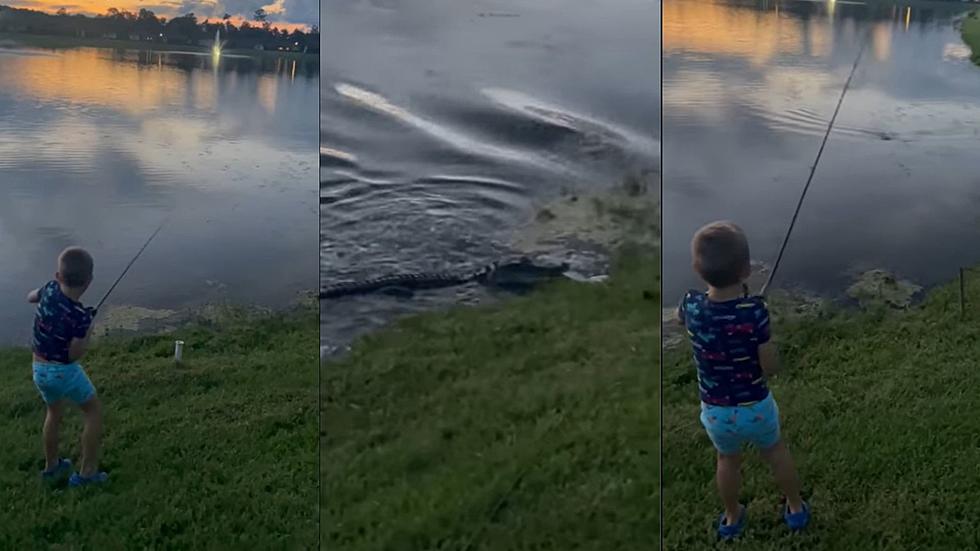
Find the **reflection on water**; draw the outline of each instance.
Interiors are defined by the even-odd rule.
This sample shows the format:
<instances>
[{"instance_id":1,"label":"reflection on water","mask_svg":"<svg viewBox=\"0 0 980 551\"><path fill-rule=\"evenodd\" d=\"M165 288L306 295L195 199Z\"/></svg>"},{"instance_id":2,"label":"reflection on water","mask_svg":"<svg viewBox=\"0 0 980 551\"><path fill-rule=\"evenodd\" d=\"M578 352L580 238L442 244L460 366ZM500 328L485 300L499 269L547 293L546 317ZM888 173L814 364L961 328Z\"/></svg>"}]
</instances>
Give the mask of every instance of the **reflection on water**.
<instances>
[{"instance_id":1,"label":"reflection on water","mask_svg":"<svg viewBox=\"0 0 980 551\"><path fill-rule=\"evenodd\" d=\"M540 206L562 193L595 191L619 182L626 174L659 168L659 6L647 0L616 0L601 4L563 0L481 0L475 3L438 0L388 3L323 0L323 51L339 53L323 56L321 112L321 277L324 282L381 275L392 271L435 270L484 264L512 252L514 233ZM452 302L480 300L480 290L468 288L424 293L408 301L373 297L324 302L321 306L322 339L337 344L400 315ZM480 13L509 14L505 17L480 17Z\"/></svg>"},{"instance_id":2,"label":"reflection on water","mask_svg":"<svg viewBox=\"0 0 980 551\"><path fill-rule=\"evenodd\" d=\"M0 275L0 342L21 342L29 332L31 309L22 301L25 292L51 276L59 249L77 243L93 250L98 275L87 299L96 301L146 238L168 214L171 221L115 291L111 303L175 309L214 299L274 305L291 300L297 291L315 287L316 255L312 229L316 224L316 152L317 63L225 58L215 67L209 55L84 49L43 51L0 49L0 254L5 266Z\"/></svg>"},{"instance_id":3,"label":"reflection on water","mask_svg":"<svg viewBox=\"0 0 980 551\"><path fill-rule=\"evenodd\" d=\"M664 288L669 298L698 283L690 272L689 239L698 226L715 218L731 218L747 229L757 261L773 260L829 119L862 41L870 41L845 101L784 258L776 285L801 285L823 293L840 294L853 274L872 267L886 267L921 283L932 284L953 277L958 266L980 261L976 246L980 175L976 170L980 127L980 71L961 55L963 45L953 22L964 8L954 4L734 1L668 0L664 5L664 154L668 160L664 176Z\"/></svg>"}]
</instances>

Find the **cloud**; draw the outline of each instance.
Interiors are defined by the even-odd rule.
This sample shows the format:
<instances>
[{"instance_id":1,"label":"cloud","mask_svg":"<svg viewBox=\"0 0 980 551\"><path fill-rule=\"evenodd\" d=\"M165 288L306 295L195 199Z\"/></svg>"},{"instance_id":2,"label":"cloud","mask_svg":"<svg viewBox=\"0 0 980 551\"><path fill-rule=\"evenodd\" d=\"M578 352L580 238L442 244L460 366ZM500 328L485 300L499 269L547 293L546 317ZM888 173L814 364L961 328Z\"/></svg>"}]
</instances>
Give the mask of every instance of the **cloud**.
<instances>
[{"instance_id":1,"label":"cloud","mask_svg":"<svg viewBox=\"0 0 980 551\"><path fill-rule=\"evenodd\" d=\"M319 25L320 13L320 6L318 0L283 0L284 12L280 15L289 21L304 23L311 25Z\"/></svg>"},{"instance_id":2,"label":"cloud","mask_svg":"<svg viewBox=\"0 0 980 551\"><path fill-rule=\"evenodd\" d=\"M251 20L256 10L262 8L267 12L269 23L296 23L308 25L317 25L319 21L319 6L317 0L240 0L183 0L177 11L177 15L192 12L200 19L207 18L221 18L225 13Z\"/></svg>"}]
</instances>

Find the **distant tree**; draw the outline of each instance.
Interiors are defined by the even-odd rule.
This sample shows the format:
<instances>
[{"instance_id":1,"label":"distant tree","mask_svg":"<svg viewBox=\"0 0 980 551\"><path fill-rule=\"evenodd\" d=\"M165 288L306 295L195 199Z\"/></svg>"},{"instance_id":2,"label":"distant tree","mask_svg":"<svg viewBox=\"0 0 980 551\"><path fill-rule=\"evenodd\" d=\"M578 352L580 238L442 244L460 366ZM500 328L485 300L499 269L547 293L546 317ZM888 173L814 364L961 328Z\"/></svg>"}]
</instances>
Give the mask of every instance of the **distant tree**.
<instances>
[{"instance_id":1,"label":"distant tree","mask_svg":"<svg viewBox=\"0 0 980 551\"><path fill-rule=\"evenodd\" d=\"M56 15L60 17L66 17L68 14L67 9L63 7L61 7L56 11Z\"/></svg>"},{"instance_id":2,"label":"distant tree","mask_svg":"<svg viewBox=\"0 0 980 551\"><path fill-rule=\"evenodd\" d=\"M266 22L268 15L263 8L260 8L254 11L254 20L260 22Z\"/></svg>"},{"instance_id":3,"label":"distant tree","mask_svg":"<svg viewBox=\"0 0 980 551\"><path fill-rule=\"evenodd\" d=\"M167 22L164 28L164 33L168 42L195 44L201 37L201 30L197 23L196 17L192 12L182 16L174 18Z\"/></svg>"},{"instance_id":4,"label":"distant tree","mask_svg":"<svg viewBox=\"0 0 980 551\"><path fill-rule=\"evenodd\" d=\"M163 32L164 28L164 21L156 16L154 12L145 8L141 8L137 14L136 23L134 27L137 34L143 39L158 39Z\"/></svg>"}]
</instances>

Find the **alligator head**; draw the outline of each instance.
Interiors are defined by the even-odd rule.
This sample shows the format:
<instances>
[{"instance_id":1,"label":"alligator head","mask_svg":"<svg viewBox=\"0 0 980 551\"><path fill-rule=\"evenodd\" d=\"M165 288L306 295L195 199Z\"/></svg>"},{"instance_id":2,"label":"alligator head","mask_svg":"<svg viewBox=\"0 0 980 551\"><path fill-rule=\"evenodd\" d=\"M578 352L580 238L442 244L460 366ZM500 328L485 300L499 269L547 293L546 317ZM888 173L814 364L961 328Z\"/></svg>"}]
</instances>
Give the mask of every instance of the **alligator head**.
<instances>
[{"instance_id":1,"label":"alligator head","mask_svg":"<svg viewBox=\"0 0 980 551\"><path fill-rule=\"evenodd\" d=\"M560 277L569 269L568 263L547 263L533 260L525 256L510 260L495 262L477 274L475 279L481 283L514 292L520 292L529 290L536 285L548 280Z\"/></svg>"}]
</instances>

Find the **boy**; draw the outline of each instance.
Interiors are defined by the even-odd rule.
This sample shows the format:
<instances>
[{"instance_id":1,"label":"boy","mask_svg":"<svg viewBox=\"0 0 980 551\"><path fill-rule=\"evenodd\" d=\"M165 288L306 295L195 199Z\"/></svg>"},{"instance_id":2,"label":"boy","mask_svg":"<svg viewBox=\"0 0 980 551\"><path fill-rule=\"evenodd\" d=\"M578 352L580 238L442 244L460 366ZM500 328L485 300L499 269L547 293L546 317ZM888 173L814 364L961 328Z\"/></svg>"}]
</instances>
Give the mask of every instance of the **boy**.
<instances>
[{"instance_id":1,"label":"boy","mask_svg":"<svg viewBox=\"0 0 980 551\"><path fill-rule=\"evenodd\" d=\"M28 302L37 304L33 333L33 380L48 409L43 428L43 441L46 465L41 478L52 482L71 468L71 461L58 456L59 429L67 401L72 401L80 407L85 421L81 441L81 467L69 477L69 486L74 487L103 483L109 479L107 473L98 471L98 456L102 427L102 408L94 387L82 367L77 363L87 350L95 310L82 306L80 299L93 280L94 263L90 254L81 247L69 247L59 255L55 279L44 286L29 293Z\"/></svg>"},{"instance_id":2,"label":"boy","mask_svg":"<svg viewBox=\"0 0 980 551\"><path fill-rule=\"evenodd\" d=\"M739 536L746 525L746 507L738 502L741 479L741 446L746 442L754 444L772 469L776 481L786 498L783 518L791 530L801 530L809 523L810 509L800 496L800 481L790 453L781 439L777 406L767 386L766 377L778 371L778 359L775 347L770 341L769 315L764 298L750 295L746 283L751 272L748 242L742 230L730 221L709 223L697 231L692 241L693 268L708 285L707 292L690 290L684 297L677 312L680 321L688 331L697 368L701 402L701 421L717 451L716 483L725 509L719 518L717 530L720 538L728 540Z\"/></svg>"}]
</instances>

